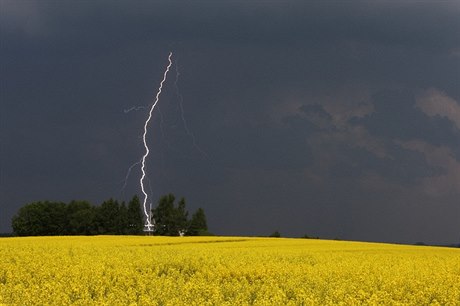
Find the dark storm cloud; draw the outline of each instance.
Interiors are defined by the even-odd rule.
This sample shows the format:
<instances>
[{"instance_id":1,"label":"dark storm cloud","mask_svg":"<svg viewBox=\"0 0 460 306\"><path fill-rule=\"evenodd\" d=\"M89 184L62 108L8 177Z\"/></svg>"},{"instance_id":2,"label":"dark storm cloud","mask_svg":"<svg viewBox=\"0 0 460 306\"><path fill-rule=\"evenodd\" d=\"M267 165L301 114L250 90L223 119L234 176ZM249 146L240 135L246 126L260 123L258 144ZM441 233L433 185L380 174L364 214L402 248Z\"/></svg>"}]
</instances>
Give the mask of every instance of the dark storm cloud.
<instances>
[{"instance_id":1,"label":"dark storm cloud","mask_svg":"<svg viewBox=\"0 0 460 306\"><path fill-rule=\"evenodd\" d=\"M376 93L373 97L372 101L376 111L364 118L356 119L355 122L366 126L374 135L391 139L398 138L402 140L418 139L422 139L434 145L440 145L448 143L457 146L460 138L460 130L456 129L452 121L438 116L431 118L416 106L415 98L413 94L407 91L388 91Z\"/></svg>"},{"instance_id":2,"label":"dark storm cloud","mask_svg":"<svg viewBox=\"0 0 460 306\"><path fill-rule=\"evenodd\" d=\"M307 114L311 114L317 115L326 119L332 119L332 118L329 113L326 112L321 105L313 104L315 105L302 105L299 109L303 112Z\"/></svg>"},{"instance_id":3,"label":"dark storm cloud","mask_svg":"<svg viewBox=\"0 0 460 306\"><path fill-rule=\"evenodd\" d=\"M4 35L19 28L22 35L28 33L40 39L52 38L56 43L46 45L62 52L62 48L70 52L75 48L92 52L100 52L106 48L112 48L135 41L179 42L184 41L223 43L228 44L241 43L279 45L286 44L305 45L325 42L330 44L339 41L356 41L380 45L396 45L444 52L458 47L458 37L459 23L456 17L459 11L459 5L455 1L439 3L394 3L390 2L372 3L362 2L328 3L292 1L286 2L199 2L147 2L141 1L129 2L125 1L107 2L78 2L52 3L44 1L30 5L5 1L1 3L6 10L4 14ZM21 10L32 11L27 14L16 13Z\"/></svg>"},{"instance_id":4,"label":"dark storm cloud","mask_svg":"<svg viewBox=\"0 0 460 306\"><path fill-rule=\"evenodd\" d=\"M404 149L392 140L411 139L415 137L423 137L432 136L423 132L431 122L430 118L412 105L413 99L401 101L381 94L374 97L387 97L389 100L375 98L374 111L363 118L353 117L349 120L349 125L340 127L334 124L333 117L319 105L303 105L299 108L307 117L294 116L287 120L292 124L296 124L303 132L312 131L324 139L330 137L329 143L322 143L323 149L338 154L328 173L331 178L358 178L368 172L380 173L383 177L400 184L416 184L420 177L436 175L441 170L426 163L424 155L420 152L411 151ZM431 126L430 131L437 134L452 133L452 128L443 130L436 126ZM449 143L455 144L454 140L460 139L456 134L442 140L442 138L437 140L444 144ZM358 131L369 131L368 138L360 138L353 129L357 127L362 129ZM371 141L376 139L380 140L381 148L375 147L373 151ZM417 116L421 117L419 121L412 119ZM305 139L312 135L304 134ZM377 151L385 149L385 153ZM396 97L399 93L393 93ZM451 127L448 123L447 127Z\"/></svg>"},{"instance_id":5,"label":"dark storm cloud","mask_svg":"<svg viewBox=\"0 0 460 306\"><path fill-rule=\"evenodd\" d=\"M279 169L291 169L300 167L303 168L307 166L311 163L311 155L309 147L306 141L308 134L308 126L304 124L300 125L293 122L282 128L275 128L271 126L258 126L254 127L242 126L238 129L231 132L225 130L216 132L216 137L220 137L225 134L224 147L219 146L218 141L215 148L211 148L216 156L225 157L221 160L224 165L232 168L247 169L258 168L264 169L268 168Z\"/></svg>"},{"instance_id":6,"label":"dark storm cloud","mask_svg":"<svg viewBox=\"0 0 460 306\"><path fill-rule=\"evenodd\" d=\"M1 1L1 101L2 105L1 196L2 213L0 231L8 230L10 217L26 202L44 199L69 200L82 197L97 203L111 196L118 197L127 168L139 159L142 148L139 137L145 112L141 111L124 114L122 109L149 104L164 67L168 50L173 50L180 71L179 88L184 100L184 115L195 138L195 144L181 122L173 70L161 99L162 123L159 113L155 114L151 129L152 153L149 173L155 196L171 191L186 196L192 209L202 206L206 209L212 230L219 234L266 234L277 229L288 235L316 234L324 237L389 241L451 241L458 238L458 232L460 164L459 7L458 2L310 2L296 1L274 2L227 2L125 1L95 2ZM138 169L133 171L124 195L138 192ZM433 216L432 229L424 230L428 216Z\"/></svg>"}]
</instances>

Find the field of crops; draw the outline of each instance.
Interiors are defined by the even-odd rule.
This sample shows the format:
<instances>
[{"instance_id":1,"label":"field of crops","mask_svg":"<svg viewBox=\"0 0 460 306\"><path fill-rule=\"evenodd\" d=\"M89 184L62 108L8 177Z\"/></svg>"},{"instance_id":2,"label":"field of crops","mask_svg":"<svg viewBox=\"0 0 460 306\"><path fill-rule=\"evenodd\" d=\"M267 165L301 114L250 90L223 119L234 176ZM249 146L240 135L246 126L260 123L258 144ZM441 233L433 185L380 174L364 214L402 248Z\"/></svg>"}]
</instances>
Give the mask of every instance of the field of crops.
<instances>
[{"instance_id":1,"label":"field of crops","mask_svg":"<svg viewBox=\"0 0 460 306\"><path fill-rule=\"evenodd\" d=\"M460 249L301 239L224 237L170 237L99 236L95 237L62 237L0 238L0 304L27 305L93 305L292 305L363 304L460 305Z\"/></svg>"}]
</instances>

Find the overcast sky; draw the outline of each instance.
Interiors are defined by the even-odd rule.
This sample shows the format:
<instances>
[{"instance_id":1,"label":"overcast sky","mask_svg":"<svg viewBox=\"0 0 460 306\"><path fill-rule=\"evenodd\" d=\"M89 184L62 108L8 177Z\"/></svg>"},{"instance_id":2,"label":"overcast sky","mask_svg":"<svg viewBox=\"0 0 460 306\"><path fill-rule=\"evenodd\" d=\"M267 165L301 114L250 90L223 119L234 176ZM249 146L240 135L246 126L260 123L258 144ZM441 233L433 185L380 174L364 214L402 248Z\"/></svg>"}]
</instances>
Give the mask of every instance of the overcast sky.
<instances>
[{"instance_id":1,"label":"overcast sky","mask_svg":"<svg viewBox=\"0 0 460 306\"><path fill-rule=\"evenodd\" d=\"M11 218L22 205L39 200L68 201L80 198L98 204L111 197L125 201L139 192L139 166L133 168L123 189L128 168L140 159L144 151L141 139L145 120L172 51L173 64L149 128L148 139L151 153L147 160L150 193L155 205L159 196L170 192L185 197L190 211L202 206L207 214L210 231L220 235L267 235L278 229L284 236L310 235L328 238L398 242L460 242L460 5L458 1L333 1L162 1L0 1L1 67L0 232L10 231Z\"/></svg>"}]
</instances>

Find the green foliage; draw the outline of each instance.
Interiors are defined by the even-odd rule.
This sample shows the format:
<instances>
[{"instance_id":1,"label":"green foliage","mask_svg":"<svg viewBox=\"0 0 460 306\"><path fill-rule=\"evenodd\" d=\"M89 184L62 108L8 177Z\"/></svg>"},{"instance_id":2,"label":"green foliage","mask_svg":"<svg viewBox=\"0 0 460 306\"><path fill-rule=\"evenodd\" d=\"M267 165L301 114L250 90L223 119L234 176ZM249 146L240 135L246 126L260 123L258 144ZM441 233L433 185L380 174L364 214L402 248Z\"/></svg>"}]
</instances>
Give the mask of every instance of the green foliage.
<instances>
[{"instance_id":1,"label":"green foliage","mask_svg":"<svg viewBox=\"0 0 460 306\"><path fill-rule=\"evenodd\" d=\"M119 234L119 228L118 224L119 222L118 217L120 206L119 208L119 204L116 200L110 199L103 202L100 206L96 208L96 222L97 230L98 234Z\"/></svg>"},{"instance_id":2,"label":"green foliage","mask_svg":"<svg viewBox=\"0 0 460 306\"><path fill-rule=\"evenodd\" d=\"M143 226L143 215L140 202L139 199L137 195L136 194L128 204L127 213L127 229L126 233L132 235L138 234L142 232Z\"/></svg>"},{"instance_id":3,"label":"green foliage","mask_svg":"<svg viewBox=\"0 0 460 306\"><path fill-rule=\"evenodd\" d=\"M95 211L91 204L85 201L71 201L67 206L67 211L68 221L66 230L66 234L75 235L79 234L82 235L87 235L94 234L96 230L94 226Z\"/></svg>"},{"instance_id":4,"label":"green foliage","mask_svg":"<svg viewBox=\"0 0 460 306\"><path fill-rule=\"evenodd\" d=\"M270 237L274 237L278 238L282 236L281 235L278 231L277 231L273 232L273 233L268 236Z\"/></svg>"},{"instance_id":5,"label":"green foliage","mask_svg":"<svg viewBox=\"0 0 460 306\"><path fill-rule=\"evenodd\" d=\"M141 234L144 226L144 216L139 198L135 195L127 204L124 202L120 203L113 199L106 200L99 206L94 206L85 201L72 201L67 204L60 202L34 202L23 206L12 219L12 226L15 235L22 236L67 235L93 235L97 234L118 235L127 234L132 235ZM155 234L172 236L185 235L211 235L207 230L206 218L204 212L201 208L193 215L192 220L188 220L188 213L186 209L185 199L181 198L175 206L175 198L173 194L169 194L160 198L158 205L152 212L155 223Z\"/></svg>"},{"instance_id":6,"label":"green foliage","mask_svg":"<svg viewBox=\"0 0 460 306\"><path fill-rule=\"evenodd\" d=\"M47 201L43 202L35 202L21 208L18 213L13 217L12 222L13 231L16 235L23 236L27 235L31 236L58 235L66 234L67 215L66 214L66 204L59 202L50 202Z\"/></svg>"},{"instance_id":7,"label":"green foliage","mask_svg":"<svg viewBox=\"0 0 460 306\"><path fill-rule=\"evenodd\" d=\"M181 198L176 207L175 198L173 194L167 194L169 195L162 196L159 201L158 206L152 210L155 227L154 232L157 235L176 236L180 235L201 236L208 236L213 235L208 232L207 222L204 210L200 208L193 214L191 220L188 220L188 212L186 209L185 199Z\"/></svg>"},{"instance_id":8,"label":"green foliage","mask_svg":"<svg viewBox=\"0 0 460 306\"><path fill-rule=\"evenodd\" d=\"M301 237L299 238L308 239L319 239L319 237L317 236L310 236L307 234L306 234Z\"/></svg>"},{"instance_id":9,"label":"green foliage","mask_svg":"<svg viewBox=\"0 0 460 306\"><path fill-rule=\"evenodd\" d=\"M187 219L188 213L185 208L185 199L183 198L181 199L176 207L174 203L175 199L174 194L168 194L160 198L157 208L152 209L152 213L155 225L154 233L158 235L175 236L183 235L186 231L188 226L188 221Z\"/></svg>"},{"instance_id":10,"label":"green foliage","mask_svg":"<svg viewBox=\"0 0 460 306\"><path fill-rule=\"evenodd\" d=\"M119 206L118 214L117 214L116 218L116 222L117 234L127 234L128 230L128 210L126 205L123 201Z\"/></svg>"},{"instance_id":11,"label":"green foliage","mask_svg":"<svg viewBox=\"0 0 460 306\"><path fill-rule=\"evenodd\" d=\"M175 229L173 229L179 233L179 235L184 235L186 232L189 225L188 216L188 212L185 207L185 199L181 198L175 211L175 215L174 219L175 223Z\"/></svg>"},{"instance_id":12,"label":"green foliage","mask_svg":"<svg viewBox=\"0 0 460 306\"><path fill-rule=\"evenodd\" d=\"M190 222L190 226L188 230L187 234L193 236L204 236L208 234L208 230L206 217L203 209L199 208L192 216L192 218Z\"/></svg>"}]
</instances>

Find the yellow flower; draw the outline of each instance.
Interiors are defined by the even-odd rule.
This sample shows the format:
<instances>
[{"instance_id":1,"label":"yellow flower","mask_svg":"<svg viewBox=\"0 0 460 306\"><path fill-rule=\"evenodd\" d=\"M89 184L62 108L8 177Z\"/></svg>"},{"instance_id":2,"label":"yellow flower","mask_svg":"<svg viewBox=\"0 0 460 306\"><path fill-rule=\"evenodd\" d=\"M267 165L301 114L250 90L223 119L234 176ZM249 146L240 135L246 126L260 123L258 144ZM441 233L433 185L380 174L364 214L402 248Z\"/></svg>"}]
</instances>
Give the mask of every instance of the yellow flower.
<instances>
[{"instance_id":1,"label":"yellow flower","mask_svg":"<svg viewBox=\"0 0 460 306\"><path fill-rule=\"evenodd\" d=\"M283 239L231 237L151 237L129 236L99 236L95 237L58 237L0 238L0 305L354 305L374 305L383 304L406 305L460 305L460 250L456 249L353 242L295 239Z\"/></svg>"}]
</instances>

